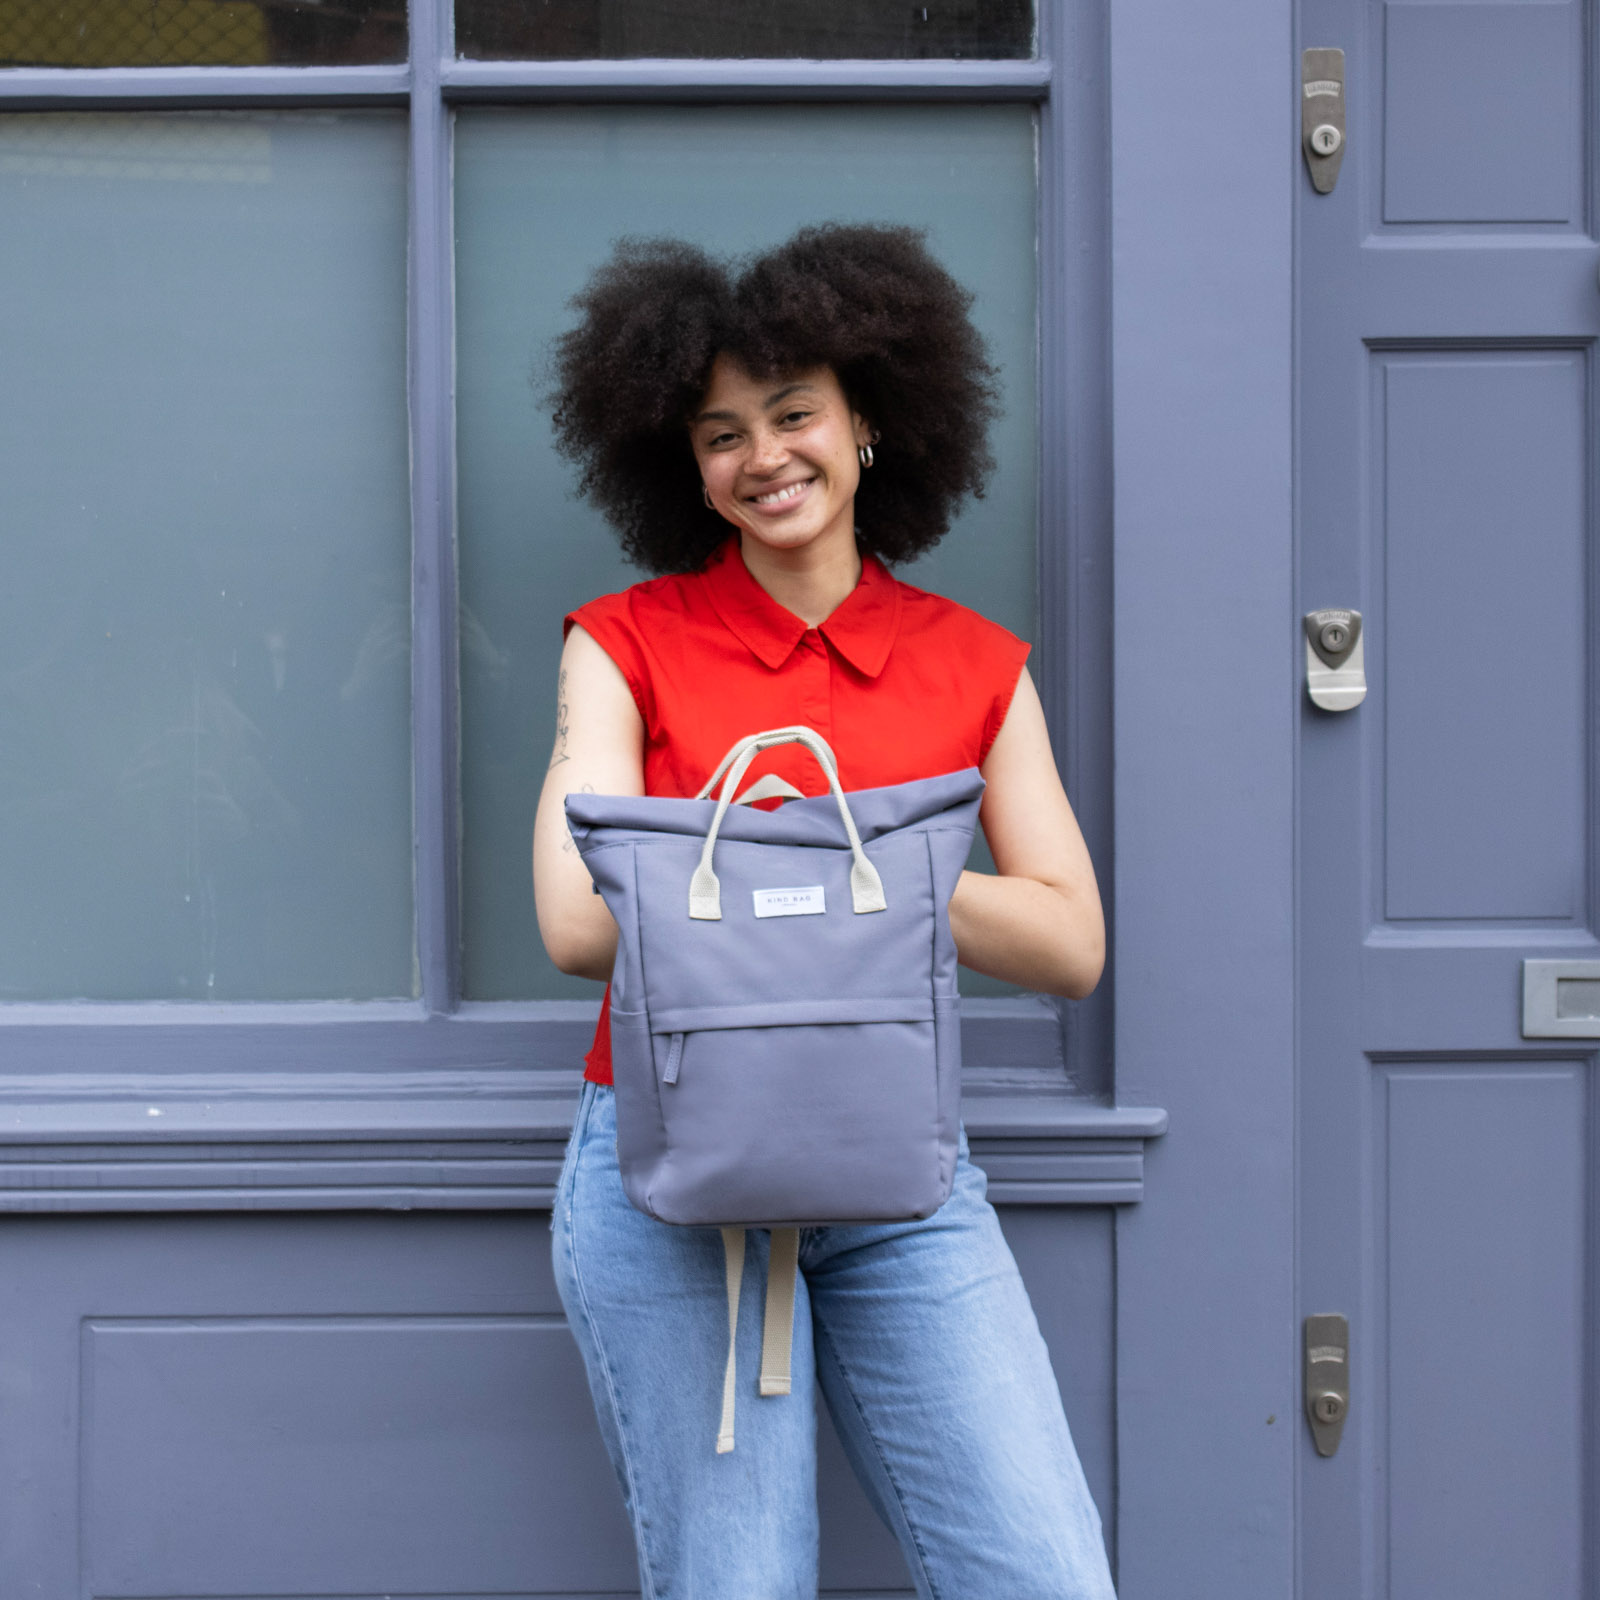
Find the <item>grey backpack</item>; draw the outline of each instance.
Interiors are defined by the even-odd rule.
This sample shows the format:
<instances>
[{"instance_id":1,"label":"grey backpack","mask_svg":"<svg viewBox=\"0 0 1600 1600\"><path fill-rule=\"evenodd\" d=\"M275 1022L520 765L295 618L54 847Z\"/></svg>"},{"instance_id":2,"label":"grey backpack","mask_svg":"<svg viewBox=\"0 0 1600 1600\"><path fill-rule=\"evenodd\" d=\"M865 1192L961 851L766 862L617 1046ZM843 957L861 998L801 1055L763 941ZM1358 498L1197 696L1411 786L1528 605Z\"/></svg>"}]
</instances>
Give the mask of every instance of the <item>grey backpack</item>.
<instances>
[{"instance_id":1,"label":"grey backpack","mask_svg":"<svg viewBox=\"0 0 1600 1600\"><path fill-rule=\"evenodd\" d=\"M749 735L728 752L698 799L568 795L565 809L573 837L620 930L610 999L619 1163L626 1194L636 1208L666 1223L723 1227L730 1298L729 1375L719 1449L732 1448L732 1351L745 1225L773 1228L762 1393L786 1393L796 1227L907 1220L931 1215L951 1193L959 1128L960 1047L956 952L946 910L970 848L983 782L976 769L844 795L828 744L809 727L790 727ZM787 742L810 749L827 775L832 797L797 798L770 813L731 803L757 753ZM795 792L777 779L763 779L742 800Z\"/></svg>"}]
</instances>

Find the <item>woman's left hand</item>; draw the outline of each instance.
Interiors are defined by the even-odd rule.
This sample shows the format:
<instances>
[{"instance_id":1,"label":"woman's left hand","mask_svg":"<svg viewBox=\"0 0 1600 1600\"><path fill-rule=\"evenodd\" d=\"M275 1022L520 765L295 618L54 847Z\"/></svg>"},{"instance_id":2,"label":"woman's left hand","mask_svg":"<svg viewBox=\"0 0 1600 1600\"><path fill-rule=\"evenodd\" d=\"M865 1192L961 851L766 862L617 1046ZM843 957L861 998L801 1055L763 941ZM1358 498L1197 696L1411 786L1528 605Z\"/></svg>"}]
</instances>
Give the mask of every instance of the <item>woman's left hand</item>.
<instances>
[{"instance_id":1,"label":"woman's left hand","mask_svg":"<svg viewBox=\"0 0 1600 1600\"><path fill-rule=\"evenodd\" d=\"M1093 865L1058 774L1039 697L1028 672L1023 670L1004 723L981 767L986 789L979 817L999 874L963 872L949 907L950 921L961 962L976 971L1037 991L1081 999L1093 990L1103 970L1105 951L1104 919Z\"/></svg>"}]
</instances>

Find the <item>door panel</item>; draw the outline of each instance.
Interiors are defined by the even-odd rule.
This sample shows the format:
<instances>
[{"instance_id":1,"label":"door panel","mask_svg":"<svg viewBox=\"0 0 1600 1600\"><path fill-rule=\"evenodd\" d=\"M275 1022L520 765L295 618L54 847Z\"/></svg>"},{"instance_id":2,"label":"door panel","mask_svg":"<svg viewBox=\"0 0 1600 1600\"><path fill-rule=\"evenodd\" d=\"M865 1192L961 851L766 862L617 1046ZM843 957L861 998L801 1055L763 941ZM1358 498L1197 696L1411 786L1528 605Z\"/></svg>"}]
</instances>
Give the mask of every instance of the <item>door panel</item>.
<instances>
[{"instance_id":1,"label":"door panel","mask_svg":"<svg viewBox=\"0 0 1600 1600\"><path fill-rule=\"evenodd\" d=\"M1583 21L1579 3L1445 4L1408 2L1387 4L1383 12L1384 107L1383 216L1386 223L1565 223L1581 217L1580 101Z\"/></svg>"},{"instance_id":2,"label":"door panel","mask_svg":"<svg viewBox=\"0 0 1600 1600\"><path fill-rule=\"evenodd\" d=\"M1336 190L1322 197L1303 179L1298 202L1298 580L1300 609L1347 605L1364 613L1368 697L1351 713L1299 709L1300 1313L1343 1311L1351 1320L1352 1406L1337 1456L1320 1459L1301 1423L1301 1590L1304 1600L1559 1600L1596 1593L1586 1530L1594 1335L1592 1049L1520 1037L1521 961L1536 956L1600 957L1595 933L1594 344L1600 325L1589 161L1592 79L1583 5L1302 2L1300 44L1346 50L1349 141Z\"/></svg>"},{"instance_id":3,"label":"door panel","mask_svg":"<svg viewBox=\"0 0 1600 1600\"><path fill-rule=\"evenodd\" d=\"M1397 1600L1480 1594L1562 1600L1582 1594L1584 1418L1572 1400L1583 1392L1587 1074L1579 1063L1529 1068L1514 1062L1464 1066L1392 1066L1375 1076L1373 1254L1384 1300L1382 1346L1364 1340L1373 1360L1386 1348L1388 1371L1370 1374L1374 1405L1384 1424L1374 1463L1388 1490L1388 1593Z\"/></svg>"},{"instance_id":4,"label":"door panel","mask_svg":"<svg viewBox=\"0 0 1600 1600\"><path fill-rule=\"evenodd\" d=\"M99 1596L355 1593L375 1589L433 1593L519 1591L533 1569L551 1589L630 1588L635 1577L630 1544L608 1489L577 1350L559 1314L536 1315L222 1316L177 1319L97 1318L84 1323L81 1348L83 1529L88 1591ZM540 1537L540 1522L549 1530L598 1523L604 1531L593 1550Z\"/></svg>"},{"instance_id":5,"label":"door panel","mask_svg":"<svg viewBox=\"0 0 1600 1600\"><path fill-rule=\"evenodd\" d=\"M1587 371L1583 351L1376 353L1381 411L1374 453L1382 484L1375 529L1373 623L1382 628L1384 669L1375 691L1384 722L1382 920L1500 921L1525 918L1570 921L1582 903L1584 808L1584 604ZM1513 650L1494 649L1498 638L1517 641Z\"/></svg>"},{"instance_id":6,"label":"door panel","mask_svg":"<svg viewBox=\"0 0 1600 1600\"><path fill-rule=\"evenodd\" d=\"M552 1597L637 1594L634 1547L577 1353L554 1287L545 1212L291 1213L3 1218L0 1228L0 1592L49 1600L179 1597L327 1600L329 1596ZM1050 1350L1087 1477L1111 1524L1113 1441L1112 1214L1107 1206L1005 1205L1000 1213ZM905 1562L852 1477L824 1407L818 1413L823 1595L909 1595Z\"/></svg>"}]
</instances>

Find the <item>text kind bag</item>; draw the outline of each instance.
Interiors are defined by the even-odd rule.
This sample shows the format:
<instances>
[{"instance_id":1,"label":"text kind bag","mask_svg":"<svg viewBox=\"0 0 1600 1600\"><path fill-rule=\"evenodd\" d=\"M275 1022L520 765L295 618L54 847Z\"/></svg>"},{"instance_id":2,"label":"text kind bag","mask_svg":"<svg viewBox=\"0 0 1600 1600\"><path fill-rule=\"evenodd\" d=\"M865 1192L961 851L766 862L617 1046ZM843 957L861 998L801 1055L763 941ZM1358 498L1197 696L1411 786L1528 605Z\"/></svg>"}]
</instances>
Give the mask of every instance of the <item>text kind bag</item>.
<instances>
[{"instance_id":1,"label":"text kind bag","mask_svg":"<svg viewBox=\"0 0 1600 1600\"><path fill-rule=\"evenodd\" d=\"M796 1227L921 1219L942 1205L952 1188L959 1128L960 1053L956 955L947 906L967 858L984 782L975 769L844 795L828 744L810 728L790 727L749 735L725 755L702 795L721 783L718 800L569 794L565 807L572 836L620 928L610 1013L619 1161L625 1191L636 1208L666 1223L723 1227L728 1253L730 1352L719 1449L732 1448L733 1349L745 1226L774 1228L761 1392L786 1393ZM832 796L794 799L772 813L730 804L757 753L788 742L804 745L822 765ZM794 792L774 779L763 779L742 799Z\"/></svg>"}]
</instances>

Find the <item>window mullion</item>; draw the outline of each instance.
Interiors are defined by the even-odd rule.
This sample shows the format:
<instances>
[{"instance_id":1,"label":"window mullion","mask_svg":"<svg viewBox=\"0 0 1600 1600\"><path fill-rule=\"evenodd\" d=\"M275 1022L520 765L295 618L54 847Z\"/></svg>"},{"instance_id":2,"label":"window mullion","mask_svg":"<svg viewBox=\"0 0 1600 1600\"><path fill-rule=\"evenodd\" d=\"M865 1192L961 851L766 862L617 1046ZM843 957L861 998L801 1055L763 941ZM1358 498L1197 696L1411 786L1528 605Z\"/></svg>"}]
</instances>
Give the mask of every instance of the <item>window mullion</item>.
<instances>
[{"instance_id":1,"label":"window mullion","mask_svg":"<svg viewBox=\"0 0 1600 1600\"><path fill-rule=\"evenodd\" d=\"M453 324L449 114L440 96L441 60L448 46L449 0L412 0L410 28L409 389L413 547L413 755L417 942L420 988L426 1010L434 1014L453 1011L459 995L459 824L456 558L454 545Z\"/></svg>"},{"instance_id":2,"label":"window mullion","mask_svg":"<svg viewBox=\"0 0 1600 1600\"><path fill-rule=\"evenodd\" d=\"M75 68L17 67L0 71L0 109L13 111L260 106L284 107L337 104L403 105L407 94L409 67L398 63L360 66L154 67Z\"/></svg>"},{"instance_id":3,"label":"window mullion","mask_svg":"<svg viewBox=\"0 0 1600 1600\"><path fill-rule=\"evenodd\" d=\"M467 61L448 56L443 66L442 89L451 101L481 99L507 104L519 101L681 102L867 101L884 104L898 100L991 103L1041 100L1049 91L1053 70L1048 58L1021 60L751 60L663 59L555 61Z\"/></svg>"},{"instance_id":4,"label":"window mullion","mask_svg":"<svg viewBox=\"0 0 1600 1600\"><path fill-rule=\"evenodd\" d=\"M1039 156L1040 480L1038 679L1058 762L1094 860L1108 910L1113 904L1111 817L1111 523L1109 355L1110 222L1102 174L1109 170L1108 11L1101 7L1040 0L1038 12L1040 56L1079 64L1079 71L1040 106ZM1065 1057L1080 1088L1097 1095L1112 1091L1112 985L1103 981L1092 998L1062 1009Z\"/></svg>"}]
</instances>

